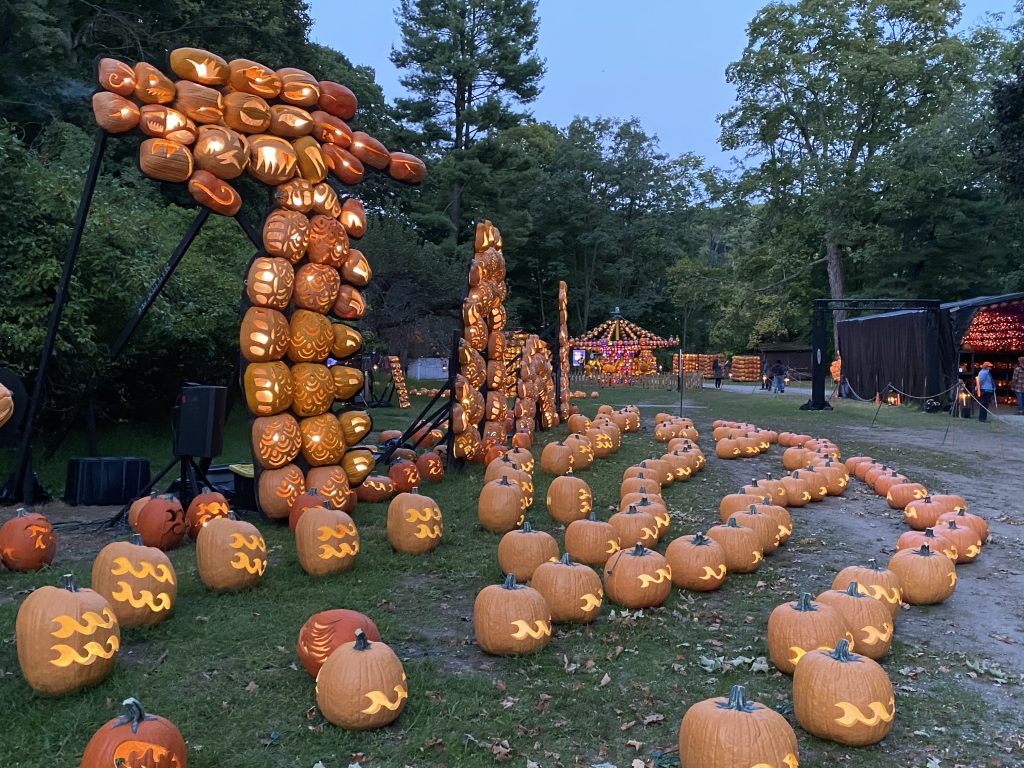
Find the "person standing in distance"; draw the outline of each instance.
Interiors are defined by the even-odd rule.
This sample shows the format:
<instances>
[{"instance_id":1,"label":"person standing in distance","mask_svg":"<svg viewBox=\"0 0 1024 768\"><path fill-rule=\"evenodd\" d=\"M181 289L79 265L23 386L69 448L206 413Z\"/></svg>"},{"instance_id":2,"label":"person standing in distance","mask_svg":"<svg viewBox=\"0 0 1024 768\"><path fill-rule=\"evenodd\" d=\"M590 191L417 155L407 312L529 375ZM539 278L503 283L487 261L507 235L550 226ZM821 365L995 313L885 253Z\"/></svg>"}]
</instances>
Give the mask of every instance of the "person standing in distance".
<instances>
[{"instance_id":1,"label":"person standing in distance","mask_svg":"<svg viewBox=\"0 0 1024 768\"><path fill-rule=\"evenodd\" d=\"M720 361L716 357L713 362L713 375L715 382L715 388L721 390L723 378L723 369Z\"/></svg>"},{"instance_id":2,"label":"person standing in distance","mask_svg":"<svg viewBox=\"0 0 1024 768\"><path fill-rule=\"evenodd\" d=\"M981 366L976 380L977 390L977 395L981 405L979 416L979 421L986 422L989 411L989 407L993 402L995 394L995 386L992 372L993 364L990 362L984 362Z\"/></svg>"}]
</instances>

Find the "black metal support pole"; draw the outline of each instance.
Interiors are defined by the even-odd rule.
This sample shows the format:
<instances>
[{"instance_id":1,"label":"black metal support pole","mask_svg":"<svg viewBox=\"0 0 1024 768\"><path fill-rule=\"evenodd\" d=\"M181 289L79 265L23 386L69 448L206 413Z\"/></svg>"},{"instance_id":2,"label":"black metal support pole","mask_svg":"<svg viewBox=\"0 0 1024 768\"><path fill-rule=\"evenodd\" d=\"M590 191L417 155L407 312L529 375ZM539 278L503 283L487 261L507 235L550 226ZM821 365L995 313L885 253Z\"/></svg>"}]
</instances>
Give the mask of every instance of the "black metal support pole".
<instances>
[{"instance_id":1,"label":"black metal support pole","mask_svg":"<svg viewBox=\"0 0 1024 768\"><path fill-rule=\"evenodd\" d=\"M812 392L810 401L801 407L802 410L833 410L825 397L825 363L827 340L827 322L826 301L818 299L813 301L812 348Z\"/></svg>"},{"instance_id":2,"label":"black metal support pole","mask_svg":"<svg viewBox=\"0 0 1024 768\"><path fill-rule=\"evenodd\" d=\"M120 333L111 350L111 359L116 360L119 356L172 275L209 218L211 210L203 205L199 210L192 222L153 283L146 297L133 316Z\"/></svg>"},{"instance_id":3,"label":"black metal support pole","mask_svg":"<svg viewBox=\"0 0 1024 768\"><path fill-rule=\"evenodd\" d=\"M255 247L261 250L263 246L261 233L239 212L234 218Z\"/></svg>"},{"instance_id":4,"label":"black metal support pole","mask_svg":"<svg viewBox=\"0 0 1024 768\"><path fill-rule=\"evenodd\" d=\"M459 369L459 343L462 335L457 331L453 331L449 363L448 393L449 407L449 425L446 443L446 450L445 461L447 470L453 467L455 459L453 455L455 435L452 422L456 397L456 382Z\"/></svg>"},{"instance_id":5,"label":"black metal support pole","mask_svg":"<svg viewBox=\"0 0 1024 768\"><path fill-rule=\"evenodd\" d=\"M24 421L18 465L11 489L20 501L30 504L34 502L35 480L31 465L31 443L35 422L40 410L44 395L46 376L64 308L69 298L69 286L79 252L88 213L98 179L108 134L98 129L93 151L65 257L63 271L59 282L53 307L50 315L47 334L42 351L28 410Z\"/></svg>"}]
</instances>

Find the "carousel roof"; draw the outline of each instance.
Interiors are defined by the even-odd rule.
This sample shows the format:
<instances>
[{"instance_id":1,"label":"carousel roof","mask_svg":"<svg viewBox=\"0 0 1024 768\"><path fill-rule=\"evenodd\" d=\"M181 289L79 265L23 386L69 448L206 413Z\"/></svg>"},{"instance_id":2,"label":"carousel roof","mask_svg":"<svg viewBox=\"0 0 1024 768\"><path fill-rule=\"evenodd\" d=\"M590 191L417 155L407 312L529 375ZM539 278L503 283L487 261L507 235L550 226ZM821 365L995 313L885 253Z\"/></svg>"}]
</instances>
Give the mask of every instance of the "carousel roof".
<instances>
[{"instance_id":1,"label":"carousel roof","mask_svg":"<svg viewBox=\"0 0 1024 768\"><path fill-rule=\"evenodd\" d=\"M678 346L678 339L660 337L636 324L623 318L616 307L609 319L577 338L570 341L571 347L587 349L598 349L611 346L646 348L666 348Z\"/></svg>"}]
</instances>

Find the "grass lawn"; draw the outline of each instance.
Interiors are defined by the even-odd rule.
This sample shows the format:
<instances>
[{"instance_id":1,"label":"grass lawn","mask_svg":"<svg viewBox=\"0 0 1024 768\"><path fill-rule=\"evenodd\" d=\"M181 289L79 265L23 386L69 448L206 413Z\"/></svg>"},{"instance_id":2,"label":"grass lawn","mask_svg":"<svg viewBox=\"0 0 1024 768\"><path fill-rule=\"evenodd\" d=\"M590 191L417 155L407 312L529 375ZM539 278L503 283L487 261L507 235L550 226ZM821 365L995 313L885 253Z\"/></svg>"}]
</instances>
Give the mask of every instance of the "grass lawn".
<instances>
[{"instance_id":1,"label":"grass lawn","mask_svg":"<svg viewBox=\"0 0 1024 768\"><path fill-rule=\"evenodd\" d=\"M270 766L344 768L354 761L370 766L594 765L675 766L678 722L689 705L743 683L750 696L791 716L790 677L760 669L769 610L802 589L827 590L832 576L815 564L830 538L828 519L798 514L793 539L752 575L730 576L718 592L698 595L675 590L663 607L636 615L607 606L593 626L557 629L547 649L524 659L483 656L473 641L472 602L479 589L500 579L496 557L497 536L480 530L475 516L482 470L474 465L425 490L444 510L445 537L436 552L420 558L392 553L384 536L385 505L360 505L354 514L364 546L355 569L339 576L313 580L300 569L288 529L257 521L268 543L270 565L259 587L239 594L211 595L199 581L192 544L170 552L180 584L173 616L155 628L123 630L118 667L102 685L58 700L37 696L20 677L13 629L18 606L28 591L70 572L87 585L92 561L64 562L38 574L0 573L0 695L7 725L0 743L0 767L76 767L87 739L129 694L176 723L189 743L189 767ZM897 713L894 731L881 745L852 750L799 733L802 766L1021 766L1021 708L990 705L987 688L964 684L963 665L950 653L900 636L886 665L897 687ZM715 459L709 423L718 417L748 420L765 427L797 429L836 439L846 456L868 451L879 459L920 465L938 483L945 472L967 470L954 451L878 441L866 432L876 408L848 403L832 414L799 412L801 398L706 391L687 393L686 414L696 421L709 462L705 472L664 492L673 516L672 530L662 543L718 522L718 498L736 489L738 473L759 470ZM294 647L298 629L311 613L334 607L354 608L371 616L404 663L409 681L409 704L397 723L375 732L344 732L324 722L315 706L313 681L297 662ZM625 467L664 450L653 440L651 417L679 402L676 392L614 389L580 405L591 416L598 403L643 405L644 430L623 438L621 451L582 474L592 488L599 515L618 505L618 485ZM164 427L127 425L101 438L102 452L149 456L157 469L166 460L169 438ZM881 416L888 427L942 429L945 417L886 407ZM531 524L562 539L562 529L548 517L543 499L550 479L537 471ZM244 414L234 413L222 459L249 461ZM62 488L64 461L82 448L77 435L39 474L51 490ZM377 428L404 427L415 411L374 410ZM543 442L566 435L563 425L535 441L536 457ZM781 475L778 447L763 462ZM978 425L964 422L957 432L978 430ZM863 560L877 547L865 544Z\"/></svg>"}]
</instances>

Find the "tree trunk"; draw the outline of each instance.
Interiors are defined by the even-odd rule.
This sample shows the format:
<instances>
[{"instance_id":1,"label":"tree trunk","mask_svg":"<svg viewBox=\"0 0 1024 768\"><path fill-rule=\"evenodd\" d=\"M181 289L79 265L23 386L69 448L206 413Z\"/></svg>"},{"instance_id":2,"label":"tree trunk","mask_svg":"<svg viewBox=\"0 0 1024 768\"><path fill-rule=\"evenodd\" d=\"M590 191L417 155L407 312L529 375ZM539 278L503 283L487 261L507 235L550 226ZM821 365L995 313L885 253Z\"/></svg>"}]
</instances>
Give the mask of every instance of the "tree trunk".
<instances>
[{"instance_id":1,"label":"tree trunk","mask_svg":"<svg viewBox=\"0 0 1024 768\"><path fill-rule=\"evenodd\" d=\"M450 209L450 215L453 232L453 239L457 245L461 229L461 183L455 182L452 188L452 193Z\"/></svg>"},{"instance_id":2,"label":"tree trunk","mask_svg":"<svg viewBox=\"0 0 1024 768\"><path fill-rule=\"evenodd\" d=\"M845 254L844 248L830 236L827 241L826 263L830 289L830 298L835 299L846 299L846 293L843 261ZM838 322L846 319L846 312L841 309L832 313L835 350L839 351L838 334Z\"/></svg>"}]
</instances>

